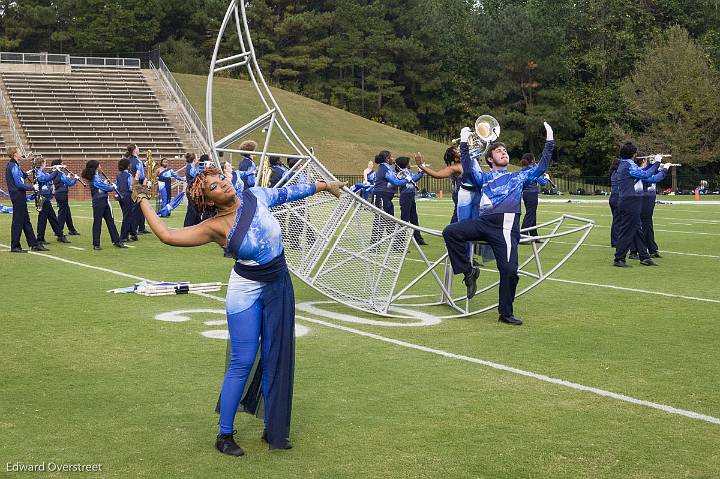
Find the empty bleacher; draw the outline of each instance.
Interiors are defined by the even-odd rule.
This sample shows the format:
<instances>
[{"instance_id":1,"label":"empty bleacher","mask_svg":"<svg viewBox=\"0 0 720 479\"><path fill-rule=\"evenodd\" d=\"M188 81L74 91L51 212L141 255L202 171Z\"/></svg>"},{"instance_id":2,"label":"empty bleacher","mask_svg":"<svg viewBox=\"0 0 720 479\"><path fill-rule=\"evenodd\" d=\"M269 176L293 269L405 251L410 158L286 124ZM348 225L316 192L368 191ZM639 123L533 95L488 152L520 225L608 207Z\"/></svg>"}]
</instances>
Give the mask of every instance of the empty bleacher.
<instances>
[{"instance_id":1,"label":"empty bleacher","mask_svg":"<svg viewBox=\"0 0 720 479\"><path fill-rule=\"evenodd\" d=\"M4 72L1 77L20 124L27 137L29 149L48 158L75 159L118 159L125 151L128 144L135 143L144 151L150 148L156 154L167 157L185 154L183 146L175 129L162 110L153 90L148 84L140 70L79 69L66 73Z\"/></svg>"}]
</instances>

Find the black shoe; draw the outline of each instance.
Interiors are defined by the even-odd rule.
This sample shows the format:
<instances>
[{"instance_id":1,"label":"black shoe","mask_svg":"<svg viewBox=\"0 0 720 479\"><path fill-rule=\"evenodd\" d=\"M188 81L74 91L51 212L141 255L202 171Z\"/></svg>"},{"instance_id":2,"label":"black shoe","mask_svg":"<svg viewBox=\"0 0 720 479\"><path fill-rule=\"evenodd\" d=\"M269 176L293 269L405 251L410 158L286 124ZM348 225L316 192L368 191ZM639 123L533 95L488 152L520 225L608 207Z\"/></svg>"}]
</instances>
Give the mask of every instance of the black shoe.
<instances>
[{"instance_id":1,"label":"black shoe","mask_svg":"<svg viewBox=\"0 0 720 479\"><path fill-rule=\"evenodd\" d=\"M42 246L46 246L50 244L50 243L44 240L42 240L38 239L37 241L38 245Z\"/></svg>"},{"instance_id":2,"label":"black shoe","mask_svg":"<svg viewBox=\"0 0 720 479\"><path fill-rule=\"evenodd\" d=\"M66 237L66 236L62 235L64 236L59 236L57 237L57 241L61 243L67 243L67 244L71 243Z\"/></svg>"},{"instance_id":3,"label":"black shoe","mask_svg":"<svg viewBox=\"0 0 720 479\"><path fill-rule=\"evenodd\" d=\"M10 252L13 253L27 253L28 251L21 248L21 247L17 247L15 248L11 248Z\"/></svg>"},{"instance_id":4,"label":"black shoe","mask_svg":"<svg viewBox=\"0 0 720 479\"><path fill-rule=\"evenodd\" d=\"M93 249L97 251L102 250L102 249L99 245L97 246L93 246Z\"/></svg>"},{"instance_id":5,"label":"black shoe","mask_svg":"<svg viewBox=\"0 0 720 479\"><path fill-rule=\"evenodd\" d=\"M521 320L513 315L508 316L502 315L500 315L498 321L501 322L512 325L518 325L518 326L523 324L522 320Z\"/></svg>"},{"instance_id":6,"label":"black shoe","mask_svg":"<svg viewBox=\"0 0 720 479\"><path fill-rule=\"evenodd\" d=\"M137 232L137 235L143 235L150 234L150 232L146 230L142 230Z\"/></svg>"},{"instance_id":7,"label":"black shoe","mask_svg":"<svg viewBox=\"0 0 720 479\"><path fill-rule=\"evenodd\" d=\"M650 254L651 258L662 258L662 256L658 253L660 252L654 252Z\"/></svg>"},{"instance_id":8,"label":"black shoe","mask_svg":"<svg viewBox=\"0 0 720 479\"><path fill-rule=\"evenodd\" d=\"M261 437L262 441L269 444L269 450L285 450L292 449L292 443L286 438L281 441L280 444L276 444L274 445L269 443L266 430L264 430Z\"/></svg>"},{"instance_id":9,"label":"black shoe","mask_svg":"<svg viewBox=\"0 0 720 479\"><path fill-rule=\"evenodd\" d=\"M73 230L74 231L69 231L69 233L68 234L72 236L78 236L81 234L77 231Z\"/></svg>"},{"instance_id":10,"label":"black shoe","mask_svg":"<svg viewBox=\"0 0 720 479\"><path fill-rule=\"evenodd\" d=\"M127 249L129 247L122 242L123 241L118 241L113 244L114 247L123 249Z\"/></svg>"},{"instance_id":11,"label":"black shoe","mask_svg":"<svg viewBox=\"0 0 720 479\"><path fill-rule=\"evenodd\" d=\"M50 251L42 244L38 243L38 245L32 247L31 250L35 252L45 252Z\"/></svg>"},{"instance_id":12,"label":"black shoe","mask_svg":"<svg viewBox=\"0 0 720 479\"><path fill-rule=\"evenodd\" d=\"M481 263L474 258L473 257L472 264L473 266L479 268L484 267L484 264Z\"/></svg>"},{"instance_id":13,"label":"black shoe","mask_svg":"<svg viewBox=\"0 0 720 479\"><path fill-rule=\"evenodd\" d=\"M138 241L138 237L136 235L132 235L128 237L129 241L134 242Z\"/></svg>"},{"instance_id":14,"label":"black shoe","mask_svg":"<svg viewBox=\"0 0 720 479\"><path fill-rule=\"evenodd\" d=\"M467 290L467 298L472 300L477 290L477 280L479 276L480 272L479 268L473 267L471 271L464 273L464 277L463 281L466 286Z\"/></svg>"},{"instance_id":15,"label":"black shoe","mask_svg":"<svg viewBox=\"0 0 720 479\"><path fill-rule=\"evenodd\" d=\"M417 244L421 246L424 246L428 244L424 239L425 238L419 238L421 239L417 240Z\"/></svg>"},{"instance_id":16,"label":"black shoe","mask_svg":"<svg viewBox=\"0 0 720 479\"><path fill-rule=\"evenodd\" d=\"M623 260L616 260L615 262L614 260L613 266L618 267L624 268L628 268L632 267L632 266L625 264L627 263Z\"/></svg>"},{"instance_id":17,"label":"black shoe","mask_svg":"<svg viewBox=\"0 0 720 479\"><path fill-rule=\"evenodd\" d=\"M638 260L639 258L639 254L636 252L631 252L628 257L629 259Z\"/></svg>"},{"instance_id":18,"label":"black shoe","mask_svg":"<svg viewBox=\"0 0 720 479\"><path fill-rule=\"evenodd\" d=\"M640 261L640 264L644 266L660 266L652 260L653 259L648 258Z\"/></svg>"},{"instance_id":19,"label":"black shoe","mask_svg":"<svg viewBox=\"0 0 720 479\"><path fill-rule=\"evenodd\" d=\"M241 447L240 448L234 440L234 434L218 434L216 439L215 448L220 452L224 454L237 457L242 456L246 453L244 451Z\"/></svg>"}]
</instances>

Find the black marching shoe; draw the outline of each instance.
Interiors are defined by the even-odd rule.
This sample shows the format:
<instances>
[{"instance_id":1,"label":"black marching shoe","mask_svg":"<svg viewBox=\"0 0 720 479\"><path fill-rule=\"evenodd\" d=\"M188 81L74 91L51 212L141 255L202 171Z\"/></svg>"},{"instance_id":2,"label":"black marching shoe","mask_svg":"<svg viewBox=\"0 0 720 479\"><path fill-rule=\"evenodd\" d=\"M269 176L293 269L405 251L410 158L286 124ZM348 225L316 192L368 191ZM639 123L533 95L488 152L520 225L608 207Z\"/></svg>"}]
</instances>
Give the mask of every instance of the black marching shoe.
<instances>
[{"instance_id":1,"label":"black marching shoe","mask_svg":"<svg viewBox=\"0 0 720 479\"><path fill-rule=\"evenodd\" d=\"M28 251L21 248L21 247L17 247L15 248L11 248L10 252L13 253L27 253Z\"/></svg>"},{"instance_id":2,"label":"black marching shoe","mask_svg":"<svg viewBox=\"0 0 720 479\"><path fill-rule=\"evenodd\" d=\"M237 457L245 455L245 451L240 447L237 444L234 440L234 433L228 434L224 434L220 433L217 436L215 447L218 451L224 454Z\"/></svg>"},{"instance_id":3,"label":"black marching shoe","mask_svg":"<svg viewBox=\"0 0 720 479\"><path fill-rule=\"evenodd\" d=\"M57 241L61 243L67 243L67 244L71 243L67 238L67 237L63 235L64 236L59 236L57 237Z\"/></svg>"},{"instance_id":4,"label":"black marching shoe","mask_svg":"<svg viewBox=\"0 0 720 479\"><path fill-rule=\"evenodd\" d=\"M93 248L93 250L100 251L98 250L102 250L102 248L98 245L94 245Z\"/></svg>"},{"instance_id":5,"label":"black marching shoe","mask_svg":"<svg viewBox=\"0 0 720 479\"><path fill-rule=\"evenodd\" d=\"M138 237L136 235L132 235L128 237L129 241L134 242L138 241Z\"/></svg>"},{"instance_id":6,"label":"black marching shoe","mask_svg":"<svg viewBox=\"0 0 720 479\"><path fill-rule=\"evenodd\" d=\"M623 260L615 260L612 266L624 268L628 268L633 267L629 265Z\"/></svg>"},{"instance_id":7,"label":"black marching shoe","mask_svg":"<svg viewBox=\"0 0 720 479\"><path fill-rule=\"evenodd\" d=\"M477 290L477 280L480 273L480 269L476 267L473 267L470 272L464 273L464 277L463 281L466 286L467 290L467 298L472 300Z\"/></svg>"},{"instance_id":8,"label":"black marching shoe","mask_svg":"<svg viewBox=\"0 0 720 479\"><path fill-rule=\"evenodd\" d=\"M145 235L150 234L150 232L146 230L139 230L137 233L137 235Z\"/></svg>"},{"instance_id":9,"label":"black marching shoe","mask_svg":"<svg viewBox=\"0 0 720 479\"><path fill-rule=\"evenodd\" d=\"M42 246L46 246L51 244L43 239L38 239L37 241L38 245Z\"/></svg>"},{"instance_id":10,"label":"black marching shoe","mask_svg":"<svg viewBox=\"0 0 720 479\"><path fill-rule=\"evenodd\" d=\"M650 254L651 258L662 258L662 256L657 251Z\"/></svg>"},{"instance_id":11,"label":"black marching shoe","mask_svg":"<svg viewBox=\"0 0 720 479\"><path fill-rule=\"evenodd\" d=\"M660 266L652 260L653 259L648 258L640 261L640 264L644 266Z\"/></svg>"},{"instance_id":12,"label":"black marching shoe","mask_svg":"<svg viewBox=\"0 0 720 479\"><path fill-rule=\"evenodd\" d=\"M269 444L269 450L285 450L292 449L292 443L286 438L278 445L273 445L269 443L266 430L264 430L261 438L264 442Z\"/></svg>"},{"instance_id":13,"label":"black marching shoe","mask_svg":"<svg viewBox=\"0 0 720 479\"><path fill-rule=\"evenodd\" d=\"M73 231L69 231L69 233L68 234L72 236L78 236L81 234L78 231L74 230Z\"/></svg>"},{"instance_id":14,"label":"black marching shoe","mask_svg":"<svg viewBox=\"0 0 720 479\"><path fill-rule=\"evenodd\" d=\"M38 243L37 245L32 247L31 250L35 252L46 252L50 250L43 245L44 244Z\"/></svg>"},{"instance_id":15,"label":"black marching shoe","mask_svg":"<svg viewBox=\"0 0 720 479\"><path fill-rule=\"evenodd\" d=\"M634 260L638 260L639 258L639 254L636 252L631 252L628 257L630 259Z\"/></svg>"},{"instance_id":16,"label":"black marching shoe","mask_svg":"<svg viewBox=\"0 0 720 479\"><path fill-rule=\"evenodd\" d=\"M501 322L512 325L518 325L518 326L523 324L522 320L521 320L513 315L508 316L502 315L500 315L498 321Z\"/></svg>"},{"instance_id":17,"label":"black marching shoe","mask_svg":"<svg viewBox=\"0 0 720 479\"><path fill-rule=\"evenodd\" d=\"M123 241L118 241L113 244L114 247L123 249L127 249L129 247L122 242Z\"/></svg>"},{"instance_id":18,"label":"black marching shoe","mask_svg":"<svg viewBox=\"0 0 720 479\"><path fill-rule=\"evenodd\" d=\"M424 246L428 244L424 239L425 238L419 238L421 239L417 240L417 244L421 246Z\"/></svg>"}]
</instances>

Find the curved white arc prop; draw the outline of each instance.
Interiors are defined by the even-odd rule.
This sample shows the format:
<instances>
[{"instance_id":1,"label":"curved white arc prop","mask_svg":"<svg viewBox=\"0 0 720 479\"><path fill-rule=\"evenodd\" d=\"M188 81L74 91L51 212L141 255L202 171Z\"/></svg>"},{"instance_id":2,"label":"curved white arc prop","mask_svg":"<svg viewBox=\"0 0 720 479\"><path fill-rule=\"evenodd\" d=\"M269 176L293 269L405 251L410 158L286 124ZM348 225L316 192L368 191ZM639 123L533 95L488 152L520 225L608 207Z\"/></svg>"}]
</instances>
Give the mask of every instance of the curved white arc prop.
<instances>
[{"instance_id":1,"label":"curved white arc prop","mask_svg":"<svg viewBox=\"0 0 720 479\"><path fill-rule=\"evenodd\" d=\"M272 209L282 227L286 258L290 269L299 278L320 293L339 303L364 312L391 318L416 319L418 311L426 312L428 307L438 307L440 311L429 313L441 318L467 317L496 307L496 295L489 302L485 293L494 291L499 282L494 282L481 288L471 301L453 294L454 279L446 253L437 258L428 258L413 238L414 231L441 238L442 232L412 225L387 214L347 189L339 201L326 193ZM250 154L245 151L233 149L231 145L263 130L262 149L253 153L259 157L258 185L267 177L266 158L275 155L299 160L277 185L282 186L337 178L314 156L314 151L306 146L292 128L266 82L257 59L248 24L245 1L232 0L224 16L212 56L206 92L206 119L211 158L219 168L219 152ZM518 292L517 297L533 288L552 274L576 252L593 227L592 220L565 215L535 228L552 228L551 233L532 238L523 236L520 243L533 245L530 257L521 262L519 275L533 279L531 283ZM215 141L213 129L213 89L215 73L244 67L265 111L219 141ZM539 255L554 238L573 236L579 236L572 249L556 264L544 270ZM219 56L226 32L230 31L231 25L235 27L239 48L223 57ZM439 301L423 304L402 303L402 298L411 293L437 293ZM282 153L270 152L271 136L278 131L292 151ZM407 258L411 248L421 258ZM580 224L563 230L567 221ZM413 278L400 286L401 278ZM536 268L537 272L530 271L527 266ZM418 273L417 262L423 263ZM537 239L546 241L538 246Z\"/></svg>"}]
</instances>

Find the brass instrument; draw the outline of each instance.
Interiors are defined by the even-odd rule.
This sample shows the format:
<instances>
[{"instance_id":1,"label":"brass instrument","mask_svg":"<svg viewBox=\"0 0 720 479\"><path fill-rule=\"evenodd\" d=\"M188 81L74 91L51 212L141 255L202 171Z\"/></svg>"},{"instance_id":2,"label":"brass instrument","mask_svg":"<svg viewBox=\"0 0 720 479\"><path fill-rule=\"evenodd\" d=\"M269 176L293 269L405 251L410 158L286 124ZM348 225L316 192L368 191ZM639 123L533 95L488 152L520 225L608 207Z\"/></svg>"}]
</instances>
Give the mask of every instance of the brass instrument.
<instances>
[{"instance_id":1,"label":"brass instrument","mask_svg":"<svg viewBox=\"0 0 720 479\"><path fill-rule=\"evenodd\" d=\"M40 155L35 155L30 152L29 157L31 161L32 170L30 170L31 180L36 189L34 196L35 209L40 213L46 200L46 199L41 193L41 189L39 181L36 170L41 168L44 162L44 158Z\"/></svg>"},{"instance_id":2,"label":"brass instrument","mask_svg":"<svg viewBox=\"0 0 720 479\"><path fill-rule=\"evenodd\" d=\"M475 150L477 152L474 156L479 157L485 154L489 148L491 144L499 138L501 130L499 123L495 118L489 115L482 115L475 120L474 130L471 134L468 142L468 146L471 151ZM461 139L454 139L453 143L459 143Z\"/></svg>"},{"instance_id":3,"label":"brass instrument","mask_svg":"<svg viewBox=\"0 0 720 479\"><path fill-rule=\"evenodd\" d=\"M269 161L269 159L267 156L264 158L262 158L262 168L260 182L260 186L264 187L268 187L270 179L272 172Z\"/></svg>"}]
</instances>

